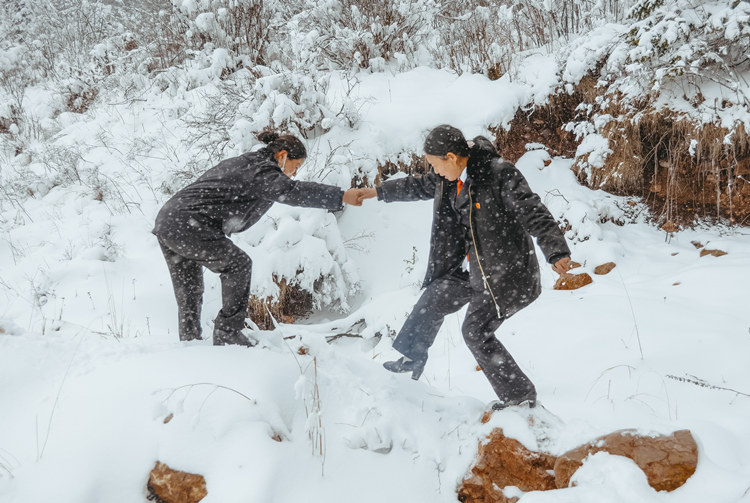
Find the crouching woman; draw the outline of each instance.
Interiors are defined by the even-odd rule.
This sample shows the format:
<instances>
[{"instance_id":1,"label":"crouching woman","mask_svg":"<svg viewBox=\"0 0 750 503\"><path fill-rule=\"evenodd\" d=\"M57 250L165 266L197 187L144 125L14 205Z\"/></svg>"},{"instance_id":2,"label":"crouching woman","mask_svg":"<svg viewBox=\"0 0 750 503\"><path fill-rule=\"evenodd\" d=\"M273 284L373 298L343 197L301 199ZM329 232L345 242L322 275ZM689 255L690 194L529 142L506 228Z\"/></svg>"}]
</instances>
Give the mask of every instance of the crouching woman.
<instances>
[{"instance_id":1,"label":"crouching woman","mask_svg":"<svg viewBox=\"0 0 750 503\"><path fill-rule=\"evenodd\" d=\"M307 157L305 145L295 136L264 132L257 136L266 146L259 150L222 161L170 198L158 213L153 231L157 237L168 266L178 307L179 340L187 341L201 338L201 313L204 267L221 276L222 307L214 321L213 345L237 344L248 346L250 341L242 333L247 312L251 278L252 262L249 256L233 243L227 236L246 230L259 220L275 202L296 206L340 210L344 204L361 205L356 188L345 191L337 187L313 182L297 181L292 179Z\"/></svg>"}]
</instances>

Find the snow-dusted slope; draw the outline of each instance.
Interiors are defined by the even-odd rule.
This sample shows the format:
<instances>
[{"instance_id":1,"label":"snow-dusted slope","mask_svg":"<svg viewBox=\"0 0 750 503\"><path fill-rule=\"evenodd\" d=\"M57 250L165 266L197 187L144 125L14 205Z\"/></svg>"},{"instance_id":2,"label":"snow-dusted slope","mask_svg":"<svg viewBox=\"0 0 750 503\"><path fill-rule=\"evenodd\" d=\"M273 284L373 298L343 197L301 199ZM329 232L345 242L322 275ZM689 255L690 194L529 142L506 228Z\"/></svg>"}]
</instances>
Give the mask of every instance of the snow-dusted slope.
<instances>
[{"instance_id":1,"label":"snow-dusted slope","mask_svg":"<svg viewBox=\"0 0 750 503\"><path fill-rule=\"evenodd\" d=\"M580 291L552 291L555 274L543 267L543 294L538 301L506 322L497 333L538 387L541 403L559 418L546 427L547 443L517 410L496 413L487 425L479 420L493 393L460 338L461 312L446 319L420 382L386 372L380 364L396 355L389 344L417 298L427 256L431 203L367 203L335 215L274 207L273 218L235 240L257 260L253 289L270 288L270 273L313 256L318 266L335 264L349 278L332 289L351 307L349 313L319 312L306 321L259 334L256 348L212 347L210 341L178 343L175 306L166 268L149 227L166 196L159 187L185 183L173 174L187 163L178 111L181 97L153 94L145 103L97 109L84 119L62 116L54 146L86 146L86 171L61 183L33 186L34 197L3 197L1 207L0 286L0 501L11 503L106 501L143 501L147 475L157 458L173 467L206 475L210 502L455 501L455 488L471 464L478 442L495 426L529 445L559 453L606 432L628 427L660 432L689 427L700 444L700 464L692 480L672 494L655 493L629 461L598 455L579 474L577 488L525 495L522 502L738 502L750 499L750 366L750 316L746 310L750 268L750 237L745 229L701 228L669 236L644 222L641 205L578 186L564 158L545 166L545 152L530 151L517 164L557 218L569 221L573 256L587 273L602 262L615 261L617 268ZM401 75L361 75L361 125L354 131L336 127L315 143L304 176L346 186L351 166L340 164L325 172L325 160L337 145L345 145L365 167L408 150L418 152L425 130L450 121L471 136L511 119L517 106L533 98L532 84L454 75L422 68ZM206 335L220 303L217 278L208 272L203 316ZM4 180L19 183L35 169L39 185L46 179L43 163L4 169ZM532 71L534 87L555 76L542 57ZM723 257L701 257L693 241L729 252ZM277 239L281 248L268 247L266 239ZM675 378L708 382L702 387ZM327 338L344 332L358 337ZM345 290L358 282L358 294Z\"/></svg>"}]
</instances>

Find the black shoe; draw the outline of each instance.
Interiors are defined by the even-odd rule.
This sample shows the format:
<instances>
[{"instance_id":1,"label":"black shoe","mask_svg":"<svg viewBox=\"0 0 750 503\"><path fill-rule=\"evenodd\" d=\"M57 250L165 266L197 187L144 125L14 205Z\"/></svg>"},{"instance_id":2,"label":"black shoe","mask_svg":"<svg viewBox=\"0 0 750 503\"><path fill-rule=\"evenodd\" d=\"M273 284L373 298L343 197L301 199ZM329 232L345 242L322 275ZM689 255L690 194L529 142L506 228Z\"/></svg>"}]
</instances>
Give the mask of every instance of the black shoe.
<instances>
[{"instance_id":1,"label":"black shoe","mask_svg":"<svg viewBox=\"0 0 750 503\"><path fill-rule=\"evenodd\" d=\"M382 366L390 372L399 373L412 372L411 378L414 380L418 380L422 373L426 364L426 361L416 360L410 360L405 357L402 357L397 360L393 361L384 362Z\"/></svg>"},{"instance_id":2,"label":"black shoe","mask_svg":"<svg viewBox=\"0 0 750 503\"><path fill-rule=\"evenodd\" d=\"M517 406L526 404L530 408L535 408L537 400L537 395L536 391L532 389L532 390L523 395L505 400L496 401L492 405L492 410L500 410L504 409L508 407Z\"/></svg>"},{"instance_id":3,"label":"black shoe","mask_svg":"<svg viewBox=\"0 0 750 503\"><path fill-rule=\"evenodd\" d=\"M235 345L247 347L252 347L256 345L257 341L250 339L241 332L231 333L227 333L223 331L216 332L215 330L213 340L213 345L216 346Z\"/></svg>"}]
</instances>

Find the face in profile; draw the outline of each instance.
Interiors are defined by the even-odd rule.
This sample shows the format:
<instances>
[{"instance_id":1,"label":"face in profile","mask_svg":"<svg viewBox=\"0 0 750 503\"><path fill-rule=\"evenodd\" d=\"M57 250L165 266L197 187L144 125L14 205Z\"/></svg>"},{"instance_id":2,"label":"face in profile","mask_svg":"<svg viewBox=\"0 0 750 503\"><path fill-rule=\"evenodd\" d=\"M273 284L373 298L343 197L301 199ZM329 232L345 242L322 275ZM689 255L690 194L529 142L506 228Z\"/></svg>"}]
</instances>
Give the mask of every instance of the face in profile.
<instances>
[{"instance_id":1,"label":"face in profile","mask_svg":"<svg viewBox=\"0 0 750 503\"><path fill-rule=\"evenodd\" d=\"M288 154L286 150L282 150L275 155L276 162L286 175L291 178L295 176L300 166L305 162L306 158L292 159L288 158Z\"/></svg>"},{"instance_id":2,"label":"face in profile","mask_svg":"<svg viewBox=\"0 0 750 503\"><path fill-rule=\"evenodd\" d=\"M459 157L450 152L443 156L425 154L425 158L433 167L436 173L450 181L454 181L458 179L465 166L459 162Z\"/></svg>"}]
</instances>

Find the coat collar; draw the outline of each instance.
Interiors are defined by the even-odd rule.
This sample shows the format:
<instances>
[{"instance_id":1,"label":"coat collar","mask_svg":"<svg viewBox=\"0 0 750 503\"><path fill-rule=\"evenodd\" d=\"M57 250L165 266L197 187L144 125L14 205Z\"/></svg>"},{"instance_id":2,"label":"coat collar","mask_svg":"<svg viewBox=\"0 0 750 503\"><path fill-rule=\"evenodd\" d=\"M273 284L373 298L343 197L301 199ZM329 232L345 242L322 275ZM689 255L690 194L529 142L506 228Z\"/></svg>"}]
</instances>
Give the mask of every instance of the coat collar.
<instances>
[{"instance_id":1,"label":"coat collar","mask_svg":"<svg viewBox=\"0 0 750 503\"><path fill-rule=\"evenodd\" d=\"M455 200L455 209L459 209L467 205L469 200L469 188L470 180L467 179L467 181L464 185L460 193L456 195Z\"/></svg>"},{"instance_id":2,"label":"coat collar","mask_svg":"<svg viewBox=\"0 0 750 503\"><path fill-rule=\"evenodd\" d=\"M483 185L489 182L491 178L491 164L494 159L499 157L491 142L484 137L478 136L473 140L469 154L469 160L466 168L462 175L465 174L464 187L460 193L456 196L455 203L455 208L460 209L469 204L470 197L469 192L472 185Z\"/></svg>"}]
</instances>

